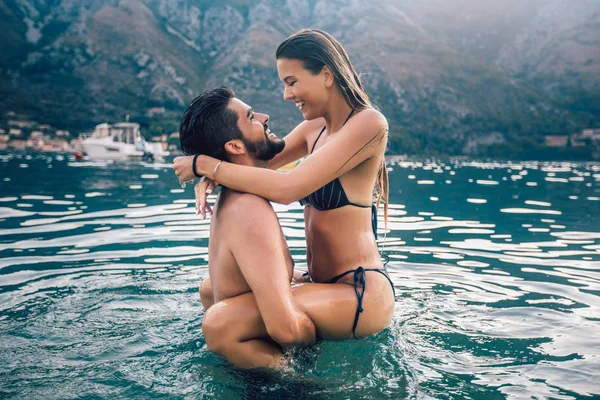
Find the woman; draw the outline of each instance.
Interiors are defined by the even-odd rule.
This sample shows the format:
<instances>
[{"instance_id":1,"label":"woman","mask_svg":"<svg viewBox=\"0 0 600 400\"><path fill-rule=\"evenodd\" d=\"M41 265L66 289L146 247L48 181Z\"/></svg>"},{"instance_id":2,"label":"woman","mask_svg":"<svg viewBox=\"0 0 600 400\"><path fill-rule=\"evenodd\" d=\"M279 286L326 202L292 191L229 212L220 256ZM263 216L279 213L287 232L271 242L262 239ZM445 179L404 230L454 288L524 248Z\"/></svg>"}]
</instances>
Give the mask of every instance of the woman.
<instances>
[{"instance_id":1,"label":"woman","mask_svg":"<svg viewBox=\"0 0 600 400\"><path fill-rule=\"evenodd\" d=\"M286 204L300 200L303 205L306 228L308 270L313 283L294 288L294 298L315 323L318 335L326 339L344 339L365 337L377 333L389 325L393 314L394 298L393 286L383 267L374 235L377 208L372 203L375 186L380 190L377 205L384 198L384 212L387 219L387 174L384 157L387 141L388 124L384 116L372 108L361 82L342 46L328 33L315 29L298 31L283 42L276 52L278 74L285 87L284 99L294 101L305 119L285 138L286 148L270 162L271 169L255 168L228 163L204 156L196 157L196 172L235 190L255 194L271 201ZM240 329L243 337L267 333L261 330L260 315L251 300L238 298L227 300L226 306L214 307L207 312L203 328L208 341L207 329L210 321L218 321L216 329ZM176 158L174 168L181 183L194 179L191 156ZM278 168L306 156L306 160L288 173L274 171ZM204 211L204 192L200 194L200 209Z\"/></svg>"}]
</instances>

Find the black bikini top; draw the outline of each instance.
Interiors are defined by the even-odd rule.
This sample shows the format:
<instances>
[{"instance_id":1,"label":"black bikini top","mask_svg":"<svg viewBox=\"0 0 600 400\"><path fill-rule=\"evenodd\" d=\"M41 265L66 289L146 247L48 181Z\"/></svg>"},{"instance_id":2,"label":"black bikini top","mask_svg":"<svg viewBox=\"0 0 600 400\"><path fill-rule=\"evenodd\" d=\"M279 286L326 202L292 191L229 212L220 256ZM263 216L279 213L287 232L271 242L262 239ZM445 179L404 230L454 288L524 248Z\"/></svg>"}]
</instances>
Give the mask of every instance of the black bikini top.
<instances>
[{"instance_id":1,"label":"black bikini top","mask_svg":"<svg viewBox=\"0 0 600 400\"><path fill-rule=\"evenodd\" d=\"M299 201L304 206L308 205L320 210L330 210L350 205L353 206L363 208L370 208L372 205L364 205L350 202L338 177ZM324 126L314 143L310 153L312 154L317 143L326 128ZM342 126L348 121L354 111L353 109L350 114Z\"/></svg>"}]
</instances>

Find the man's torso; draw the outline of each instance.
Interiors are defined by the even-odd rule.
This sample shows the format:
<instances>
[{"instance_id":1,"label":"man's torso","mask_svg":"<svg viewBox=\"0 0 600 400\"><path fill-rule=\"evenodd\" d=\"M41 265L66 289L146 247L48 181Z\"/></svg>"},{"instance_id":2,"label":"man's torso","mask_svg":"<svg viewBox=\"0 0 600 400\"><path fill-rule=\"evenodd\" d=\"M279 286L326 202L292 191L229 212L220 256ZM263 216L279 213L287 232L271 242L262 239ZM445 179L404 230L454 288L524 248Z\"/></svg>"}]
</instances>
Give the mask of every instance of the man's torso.
<instances>
[{"instance_id":1,"label":"man's torso","mask_svg":"<svg viewBox=\"0 0 600 400\"><path fill-rule=\"evenodd\" d=\"M233 242L231 235L232 229L240 229L235 222L245 217L245 213L256 212L255 210L245 209L243 214L237 206L244 202L244 196L256 196L251 194L241 193L223 188L216 205L214 214L211 221L209 247L209 272L216 302L252 291L251 290L233 253L243 256L244 252L252 246L254 240L250 231L246 236L243 231L244 242ZM291 279L293 272L293 261L279 224L272 224L266 223L261 229L268 230L269 235L272 235L272 240L281 242L281 252L284 253L285 265L281 265L288 273L288 284ZM270 204L267 212L275 213ZM267 273L263 279L272 279ZM265 253L265 257L272 256Z\"/></svg>"}]
</instances>

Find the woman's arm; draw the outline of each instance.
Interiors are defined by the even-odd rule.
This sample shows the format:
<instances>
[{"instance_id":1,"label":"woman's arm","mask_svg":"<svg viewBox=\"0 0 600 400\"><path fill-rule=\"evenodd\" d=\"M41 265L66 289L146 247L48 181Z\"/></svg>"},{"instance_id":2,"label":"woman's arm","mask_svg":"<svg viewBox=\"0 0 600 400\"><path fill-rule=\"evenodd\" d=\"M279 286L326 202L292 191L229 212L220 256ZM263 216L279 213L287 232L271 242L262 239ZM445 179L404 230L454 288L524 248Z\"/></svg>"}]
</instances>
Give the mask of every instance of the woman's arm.
<instances>
[{"instance_id":1,"label":"woman's arm","mask_svg":"<svg viewBox=\"0 0 600 400\"><path fill-rule=\"evenodd\" d=\"M388 125L383 115L371 108L358 114L328 140L326 144L313 153L297 167L288 173L284 173L263 168L250 167L229 163L223 163L215 170L219 161L213 158L202 156L197 159L197 171L214 179L213 172L220 183L234 190L255 194L271 201L286 204L299 200L336 178L346 173L367 159L384 151L387 138Z\"/></svg>"},{"instance_id":2,"label":"woman's arm","mask_svg":"<svg viewBox=\"0 0 600 400\"><path fill-rule=\"evenodd\" d=\"M308 143L307 139L310 134L325 125L325 121L322 117L314 120L302 122L284 138L286 145L283 151L280 153L269 162L269 168L275 170L300 159L308 154ZM212 210L207 201L208 195L214 191L218 183L206 178L195 185L195 199L197 215L201 215L204 220L207 212L212 215ZM190 162L189 169L191 174L191 161L194 156L188 156Z\"/></svg>"},{"instance_id":3,"label":"woman's arm","mask_svg":"<svg viewBox=\"0 0 600 400\"><path fill-rule=\"evenodd\" d=\"M280 168L290 163L298 160L308 154L308 143L307 138L310 133L326 125L324 118L317 118L319 119L308 121L304 121L291 131L284 139L286 143L284 150L273 158L269 163L269 168L275 170Z\"/></svg>"},{"instance_id":4,"label":"woman's arm","mask_svg":"<svg viewBox=\"0 0 600 400\"><path fill-rule=\"evenodd\" d=\"M323 118L319 118L311 121L305 121L301 123L283 139L286 143L283 151L271 160L269 164L269 169L277 169L282 167L305 156L308 152L307 138L309 134L319 127L325 126L325 122ZM181 184L195 179L192 169L192 162L193 156L181 156L175 158L173 166ZM202 185L205 187L209 186L209 182Z\"/></svg>"}]
</instances>

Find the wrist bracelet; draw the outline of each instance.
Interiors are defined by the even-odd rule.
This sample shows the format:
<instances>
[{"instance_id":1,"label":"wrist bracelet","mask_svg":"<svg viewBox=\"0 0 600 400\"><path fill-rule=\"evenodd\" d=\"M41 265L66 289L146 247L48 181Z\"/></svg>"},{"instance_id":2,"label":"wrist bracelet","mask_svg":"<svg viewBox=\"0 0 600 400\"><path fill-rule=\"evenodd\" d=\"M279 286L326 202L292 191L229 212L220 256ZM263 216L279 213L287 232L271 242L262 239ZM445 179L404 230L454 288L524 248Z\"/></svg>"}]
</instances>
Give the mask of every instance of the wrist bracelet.
<instances>
[{"instance_id":1,"label":"wrist bracelet","mask_svg":"<svg viewBox=\"0 0 600 400\"><path fill-rule=\"evenodd\" d=\"M192 165L192 171L195 177L200 178L203 176L197 173L196 167L196 163L197 159L200 154L195 154L193 158Z\"/></svg>"},{"instance_id":2,"label":"wrist bracelet","mask_svg":"<svg viewBox=\"0 0 600 400\"><path fill-rule=\"evenodd\" d=\"M223 161L222 160L218 162L213 171L212 178L213 182L215 179L215 175L219 167Z\"/></svg>"}]
</instances>

